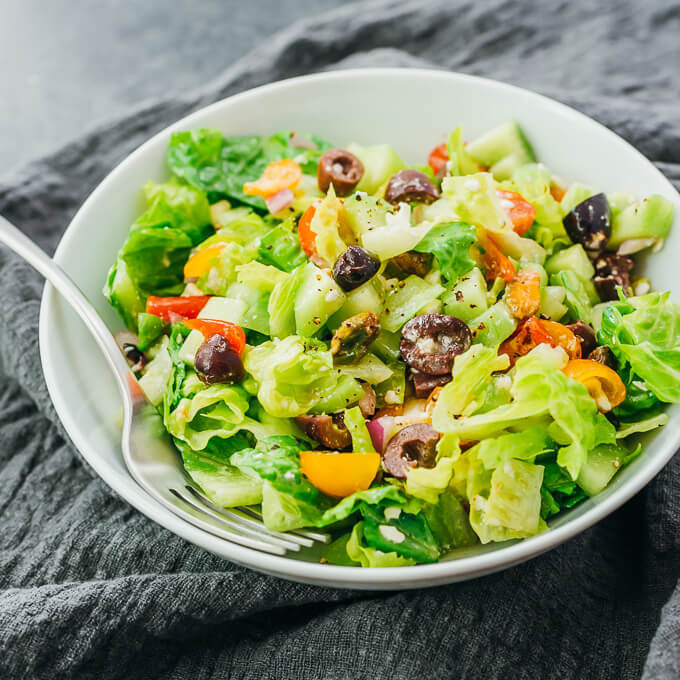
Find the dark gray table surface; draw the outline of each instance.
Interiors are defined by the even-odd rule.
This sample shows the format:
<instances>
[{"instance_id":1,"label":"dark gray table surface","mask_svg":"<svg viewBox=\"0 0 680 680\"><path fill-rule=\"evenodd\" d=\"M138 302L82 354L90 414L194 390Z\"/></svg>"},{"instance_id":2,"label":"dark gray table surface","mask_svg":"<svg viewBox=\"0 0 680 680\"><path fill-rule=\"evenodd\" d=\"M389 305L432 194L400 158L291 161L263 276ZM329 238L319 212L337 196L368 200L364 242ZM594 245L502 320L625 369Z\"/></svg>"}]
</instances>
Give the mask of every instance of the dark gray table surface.
<instances>
[{"instance_id":1,"label":"dark gray table surface","mask_svg":"<svg viewBox=\"0 0 680 680\"><path fill-rule=\"evenodd\" d=\"M115 117L128 108L145 100L194 88L212 79L238 58L260 44L272 33L298 19L319 13L342 4L340 0L161 0L3 0L0 30L0 175L56 148L102 121Z\"/></svg>"}]
</instances>

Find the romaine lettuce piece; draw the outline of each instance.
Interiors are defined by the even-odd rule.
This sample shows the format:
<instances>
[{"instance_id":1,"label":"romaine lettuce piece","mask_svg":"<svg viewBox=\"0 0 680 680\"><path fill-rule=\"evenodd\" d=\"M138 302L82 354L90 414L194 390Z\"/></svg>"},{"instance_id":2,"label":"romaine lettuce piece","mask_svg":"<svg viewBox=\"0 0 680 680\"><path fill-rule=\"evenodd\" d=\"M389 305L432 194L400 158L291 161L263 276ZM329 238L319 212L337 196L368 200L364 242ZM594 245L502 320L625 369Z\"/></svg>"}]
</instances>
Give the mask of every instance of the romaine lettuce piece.
<instances>
[{"instance_id":1,"label":"romaine lettuce piece","mask_svg":"<svg viewBox=\"0 0 680 680\"><path fill-rule=\"evenodd\" d=\"M423 307L437 299L445 290L442 286L428 283L423 279L415 275L411 275L402 281L391 281L385 304L385 310L381 319L381 326L391 333L400 329L405 323L419 312Z\"/></svg>"},{"instance_id":2,"label":"romaine lettuce piece","mask_svg":"<svg viewBox=\"0 0 680 680\"><path fill-rule=\"evenodd\" d=\"M258 259L266 264L270 264L285 272L290 272L308 260L302 251L296 235L282 223L263 236L258 247Z\"/></svg>"},{"instance_id":3,"label":"romaine lettuce piece","mask_svg":"<svg viewBox=\"0 0 680 680\"><path fill-rule=\"evenodd\" d=\"M217 129L200 129L172 133L167 153L168 165L174 174L196 188L206 192L212 197L227 197L262 211L266 211L266 205L260 197L243 194L243 183L257 180L269 162L286 158L298 158L303 172L315 175L322 150L330 146L318 138L312 138L319 148L302 150L290 144L291 133L281 132L267 138L258 136L226 137Z\"/></svg>"},{"instance_id":4,"label":"romaine lettuce piece","mask_svg":"<svg viewBox=\"0 0 680 680\"><path fill-rule=\"evenodd\" d=\"M433 412L433 425L440 431L455 434L462 439L480 440L512 427L524 427L529 419L549 415L553 421L548 430L549 436L562 447L558 454L558 463L564 467L576 478L588 452L601 443L614 443L614 428L604 416L598 412L596 405L583 385L567 378L551 360L564 356L563 350L541 346L518 360L515 366L511 391L513 401L485 413L454 419L446 417L447 411L440 397Z\"/></svg>"},{"instance_id":5,"label":"romaine lettuce piece","mask_svg":"<svg viewBox=\"0 0 680 680\"><path fill-rule=\"evenodd\" d=\"M493 230L512 230L512 226L507 217L501 205L500 200L496 192L497 185L490 173L479 172L471 175L452 177L445 177L442 182L442 194L449 201L454 212L463 222Z\"/></svg>"},{"instance_id":6,"label":"romaine lettuce piece","mask_svg":"<svg viewBox=\"0 0 680 680\"><path fill-rule=\"evenodd\" d=\"M470 254L470 248L476 239L476 231L473 226L463 222L446 222L435 225L413 249L417 252L426 253L432 253L438 262L441 274L447 283L453 283L473 269L475 263Z\"/></svg>"},{"instance_id":7,"label":"romaine lettuce piece","mask_svg":"<svg viewBox=\"0 0 680 680\"><path fill-rule=\"evenodd\" d=\"M513 173L511 181L503 184L507 188L518 193L535 207L536 211L535 221L541 224L561 224L564 215L560 204L553 197L551 191L551 175L548 169L541 163L529 163L520 167Z\"/></svg>"},{"instance_id":8,"label":"romaine lettuce piece","mask_svg":"<svg viewBox=\"0 0 680 680\"><path fill-rule=\"evenodd\" d=\"M633 373L643 380L648 388L660 401L676 403L680 401L680 307L671 301L669 293L654 292L643 296L632 297L610 304L603 312L598 338L601 343L609 346L623 366L629 365Z\"/></svg>"},{"instance_id":9,"label":"romaine lettuce piece","mask_svg":"<svg viewBox=\"0 0 680 680\"><path fill-rule=\"evenodd\" d=\"M562 287L565 292L564 302L574 321L580 320L586 323L591 323L593 316L593 312L588 284L593 282L582 279L579 275L572 271L563 271L558 274L551 275L551 284Z\"/></svg>"},{"instance_id":10,"label":"romaine lettuce piece","mask_svg":"<svg viewBox=\"0 0 680 680\"><path fill-rule=\"evenodd\" d=\"M542 466L529 463L520 460L508 459L493 471L491 479L491 488L484 512L483 521L489 526L499 526L528 536L537 533L540 528L541 488L544 470Z\"/></svg>"},{"instance_id":11,"label":"romaine lettuce piece","mask_svg":"<svg viewBox=\"0 0 680 680\"><path fill-rule=\"evenodd\" d=\"M383 382L389 379L393 374L393 370L379 359L373 354L369 353L356 363L352 364L344 364L341 369L343 374L369 383L375 385Z\"/></svg>"},{"instance_id":12,"label":"romaine lettuce piece","mask_svg":"<svg viewBox=\"0 0 680 680\"><path fill-rule=\"evenodd\" d=\"M663 426L667 424L669 420L668 415L662 412L650 413L643 418L633 422L621 422L616 432L616 439L622 439L634 434L647 432Z\"/></svg>"},{"instance_id":13,"label":"romaine lettuce piece","mask_svg":"<svg viewBox=\"0 0 680 680\"><path fill-rule=\"evenodd\" d=\"M361 235L361 243L364 248L378 257L381 261L385 261L400 254L414 249L430 230L432 226L431 222L425 221L415 226L411 226L411 209L408 204L402 203L396 213L385 213L385 226L377 227L365 232Z\"/></svg>"},{"instance_id":14,"label":"romaine lettuce piece","mask_svg":"<svg viewBox=\"0 0 680 680\"><path fill-rule=\"evenodd\" d=\"M414 514L394 505L369 505L364 503L359 507L364 519L364 537L368 545L384 552L395 552L401 556L414 559L419 563L424 563L437 561L439 554L439 548L423 514Z\"/></svg>"},{"instance_id":15,"label":"romaine lettuce piece","mask_svg":"<svg viewBox=\"0 0 680 680\"><path fill-rule=\"evenodd\" d=\"M441 550L471 546L478 542L477 536L470 525L469 516L459 499L450 487L440 495L436 504L425 503L422 511L433 534Z\"/></svg>"},{"instance_id":16,"label":"romaine lettuce piece","mask_svg":"<svg viewBox=\"0 0 680 680\"><path fill-rule=\"evenodd\" d=\"M332 184L326 197L317 204L310 226L311 230L316 234L315 244L319 255L324 260L332 267L340 255L346 250L347 246L356 242L354 235L349 228L340 220L344 209L342 201L336 197Z\"/></svg>"},{"instance_id":17,"label":"romaine lettuce piece","mask_svg":"<svg viewBox=\"0 0 680 680\"><path fill-rule=\"evenodd\" d=\"M448 488L453 472L453 468L457 455L441 456L433 468L414 467L408 470L404 490L409 496L423 500L427 503L436 504L440 495Z\"/></svg>"},{"instance_id":18,"label":"romaine lettuce piece","mask_svg":"<svg viewBox=\"0 0 680 680\"><path fill-rule=\"evenodd\" d=\"M464 353L457 357L453 367L451 382L443 388L435 404L432 414L432 424L438 430L444 432L449 423L464 414L474 412L484 401L485 396L491 384L491 377L494 372L504 370L509 367L509 360L506 354L499 355L491 348L480 345L473 345Z\"/></svg>"},{"instance_id":19,"label":"romaine lettuce piece","mask_svg":"<svg viewBox=\"0 0 680 680\"><path fill-rule=\"evenodd\" d=\"M468 152L464 143L462 127L459 126L452 131L449 136L446 145L450 161L450 175L464 175L473 174L479 172L480 167L476 160Z\"/></svg>"},{"instance_id":20,"label":"romaine lettuce piece","mask_svg":"<svg viewBox=\"0 0 680 680\"><path fill-rule=\"evenodd\" d=\"M252 261L236 267L237 275L236 277L237 283L245 285L263 292L272 292L277 283L286 279L286 274L276 267L271 265L266 265L256 261Z\"/></svg>"},{"instance_id":21,"label":"romaine lettuce piece","mask_svg":"<svg viewBox=\"0 0 680 680\"><path fill-rule=\"evenodd\" d=\"M144 187L144 193L149 208L136 220L130 231L142 230L152 228L169 227L183 231L189 238L193 246L205 240L214 231L211 224L210 207L205 193L190 186L180 184L175 180L162 184L147 182Z\"/></svg>"},{"instance_id":22,"label":"romaine lettuce piece","mask_svg":"<svg viewBox=\"0 0 680 680\"><path fill-rule=\"evenodd\" d=\"M271 336L275 338L283 338L295 334L295 302L297 293L305 274L305 267L299 267L284 279L279 280L274 287L268 301L269 327Z\"/></svg>"},{"instance_id":23,"label":"romaine lettuce piece","mask_svg":"<svg viewBox=\"0 0 680 680\"><path fill-rule=\"evenodd\" d=\"M375 548L366 545L364 538L364 522L357 522L354 526L346 544L346 548L347 554L352 561L359 564L363 567L394 567L415 565L417 560L401 556L395 552L384 552Z\"/></svg>"},{"instance_id":24,"label":"romaine lettuce piece","mask_svg":"<svg viewBox=\"0 0 680 680\"><path fill-rule=\"evenodd\" d=\"M307 413L325 398L330 397L337 388L340 377L334 367L331 353L305 342L303 338L293 335L276 342L269 341L247 350L244 363L246 369L258 383L257 398L264 408L271 416L291 418Z\"/></svg>"},{"instance_id":25,"label":"romaine lettuce piece","mask_svg":"<svg viewBox=\"0 0 680 680\"><path fill-rule=\"evenodd\" d=\"M209 295L225 296L231 283L236 281L238 267L252 261L252 255L247 249L235 242L231 242L224 245L217 256L212 260L210 269L200 277L197 283L200 290Z\"/></svg>"},{"instance_id":26,"label":"romaine lettuce piece","mask_svg":"<svg viewBox=\"0 0 680 680\"><path fill-rule=\"evenodd\" d=\"M221 507L233 507L262 503L262 479L254 473L249 474L226 462L219 462L212 458L193 451L187 446L180 445L184 466L191 478L200 486L213 503Z\"/></svg>"},{"instance_id":27,"label":"romaine lettuce piece","mask_svg":"<svg viewBox=\"0 0 680 680\"><path fill-rule=\"evenodd\" d=\"M485 439L475 446L475 454L487 470L491 470L501 466L506 460L513 459L533 462L536 456L555 449L555 445L544 427L537 426L492 438Z\"/></svg>"},{"instance_id":28,"label":"romaine lettuce piece","mask_svg":"<svg viewBox=\"0 0 680 680\"><path fill-rule=\"evenodd\" d=\"M249 329L268 336L270 331L268 305L270 296L268 292L237 281L230 284L226 292L227 298L236 300L246 305L246 307L242 314L240 324L245 329ZM284 278L288 276L280 272Z\"/></svg>"}]
</instances>

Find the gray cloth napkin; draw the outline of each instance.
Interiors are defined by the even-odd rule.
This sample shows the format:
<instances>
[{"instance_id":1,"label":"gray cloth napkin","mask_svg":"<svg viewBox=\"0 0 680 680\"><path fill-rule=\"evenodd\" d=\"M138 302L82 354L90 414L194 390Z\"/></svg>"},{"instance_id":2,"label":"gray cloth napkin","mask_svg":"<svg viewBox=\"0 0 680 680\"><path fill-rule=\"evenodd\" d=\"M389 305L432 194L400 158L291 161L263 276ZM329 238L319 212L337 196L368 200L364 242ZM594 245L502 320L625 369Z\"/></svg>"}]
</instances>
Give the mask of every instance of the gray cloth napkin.
<instances>
[{"instance_id":1,"label":"gray cloth napkin","mask_svg":"<svg viewBox=\"0 0 680 680\"><path fill-rule=\"evenodd\" d=\"M680 592L676 587L680 563L680 459L673 460L646 489L606 520L564 545L524 565L479 580L435 589L397 593L372 593L330 590L280 581L224 562L160 528L122 501L84 465L61 428L46 391L39 362L37 324L42 280L27 266L3 249L0 261L0 678L486 678L676 678L680 676ZM154 132L193 109L246 88L289 76L330 68L377 65L428 65L491 77L534 89L576 106L628 139L680 186L680 4L668 2L543 2L539 0L381 1L346 6L320 18L299 23L269 39L201 91L145 105L0 182L0 211L51 251L80 203L117 162ZM423 120L436 101L423 102Z\"/></svg>"}]
</instances>

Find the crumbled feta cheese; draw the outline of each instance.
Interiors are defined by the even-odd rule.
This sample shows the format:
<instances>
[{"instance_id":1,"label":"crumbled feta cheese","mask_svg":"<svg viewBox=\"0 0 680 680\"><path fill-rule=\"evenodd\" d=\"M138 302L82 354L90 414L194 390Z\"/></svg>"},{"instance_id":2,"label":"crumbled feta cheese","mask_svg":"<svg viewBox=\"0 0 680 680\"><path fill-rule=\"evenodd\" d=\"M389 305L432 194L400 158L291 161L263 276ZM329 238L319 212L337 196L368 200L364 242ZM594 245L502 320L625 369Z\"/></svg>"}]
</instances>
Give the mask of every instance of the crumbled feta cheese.
<instances>
[{"instance_id":1,"label":"crumbled feta cheese","mask_svg":"<svg viewBox=\"0 0 680 680\"><path fill-rule=\"evenodd\" d=\"M392 390L388 390L384 396L384 400L386 404L396 404L400 403L400 398L396 391Z\"/></svg>"},{"instance_id":2,"label":"crumbled feta cheese","mask_svg":"<svg viewBox=\"0 0 680 680\"><path fill-rule=\"evenodd\" d=\"M478 180L472 177L469 177L464 182L464 187L471 191L478 191L482 189L482 186Z\"/></svg>"},{"instance_id":3,"label":"crumbled feta cheese","mask_svg":"<svg viewBox=\"0 0 680 680\"><path fill-rule=\"evenodd\" d=\"M394 506L387 506L384 511L384 516L386 520L395 520L399 518L401 514L401 508Z\"/></svg>"},{"instance_id":4,"label":"crumbled feta cheese","mask_svg":"<svg viewBox=\"0 0 680 680\"><path fill-rule=\"evenodd\" d=\"M651 287L648 281L643 280L637 283L635 287L635 295L639 296L640 295L645 295L650 291Z\"/></svg>"},{"instance_id":5,"label":"crumbled feta cheese","mask_svg":"<svg viewBox=\"0 0 680 680\"><path fill-rule=\"evenodd\" d=\"M509 390L512 386L512 381L510 377L506 374L496 377L496 384L499 389Z\"/></svg>"},{"instance_id":6,"label":"crumbled feta cheese","mask_svg":"<svg viewBox=\"0 0 680 680\"><path fill-rule=\"evenodd\" d=\"M415 345L418 350L423 353L429 355L435 354L437 349L437 344L435 340L431 337L421 337L416 340Z\"/></svg>"},{"instance_id":7,"label":"crumbled feta cheese","mask_svg":"<svg viewBox=\"0 0 680 680\"><path fill-rule=\"evenodd\" d=\"M411 227L411 208L409 204L405 203L400 203L397 212L393 213L386 213L385 217L386 227L392 228L407 227Z\"/></svg>"},{"instance_id":8,"label":"crumbled feta cheese","mask_svg":"<svg viewBox=\"0 0 680 680\"><path fill-rule=\"evenodd\" d=\"M471 498L471 504L476 510L485 511L487 506L487 500L483 497L479 495L476 495Z\"/></svg>"},{"instance_id":9,"label":"crumbled feta cheese","mask_svg":"<svg viewBox=\"0 0 680 680\"><path fill-rule=\"evenodd\" d=\"M379 525L379 532L385 539L394 543L402 543L405 539L405 535L399 530L395 527L387 525Z\"/></svg>"}]
</instances>

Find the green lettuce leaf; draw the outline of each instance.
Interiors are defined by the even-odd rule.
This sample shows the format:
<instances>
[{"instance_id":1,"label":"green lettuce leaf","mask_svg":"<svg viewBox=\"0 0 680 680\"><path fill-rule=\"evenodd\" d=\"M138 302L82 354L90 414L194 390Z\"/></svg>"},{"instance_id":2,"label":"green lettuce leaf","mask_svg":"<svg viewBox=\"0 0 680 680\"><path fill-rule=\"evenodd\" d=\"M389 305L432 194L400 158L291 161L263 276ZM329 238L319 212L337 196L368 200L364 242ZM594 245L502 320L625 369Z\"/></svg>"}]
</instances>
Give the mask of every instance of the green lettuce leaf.
<instances>
[{"instance_id":1,"label":"green lettuce leaf","mask_svg":"<svg viewBox=\"0 0 680 680\"><path fill-rule=\"evenodd\" d=\"M315 175L321 153L328 145L320 140L313 138L319 148L315 150L303 150L290 145L290 132L281 132L269 137L252 136L226 137L218 130L211 128L172 133L167 153L168 164L173 174L212 196L230 198L263 211L267 210L263 198L243 194L243 184L258 179L269 162L286 158L298 158L303 172Z\"/></svg>"},{"instance_id":2,"label":"green lettuce leaf","mask_svg":"<svg viewBox=\"0 0 680 680\"><path fill-rule=\"evenodd\" d=\"M453 283L460 277L472 270L475 263L470 254L470 247L476 240L476 231L474 227L463 222L447 222L435 225L414 248L415 251L423 253L432 253L437 260L439 264L441 274L447 283Z\"/></svg>"},{"instance_id":3,"label":"green lettuce leaf","mask_svg":"<svg viewBox=\"0 0 680 680\"><path fill-rule=\"evenodd\" d=\"M360 564L363 567L389 567L410 566L416 564L416 560L412 558L404 557L395 552L384 552L375 548L368 546L364 539L364 522L358 522L353 528L345 545L347 555L352 562Z\"/></svg>"},{"instance_id":4,"label":"green lettuce leaf","mask_svg":"<svg viewBox=\"0 0 680 680\"><path fill-rule=\"evenodd\" d=\"M623 301L613 303L604 310L598 337L600 343L608 345L623 366L629 365L633 373L643 380L648 389L662 402L680 403L680 307L670 300L670 293L653 292L647 295L627 298Z\"/></svg>"},{"instance_id":5,"label":"green lettuce leaf","mask_svg":"<svg viewBox=\"0 0 680 680\"><path fill-rule=\"evenodd\" d=\"M553 421L548 428L548 435L561 446L557 460L575 479L589 451L601 443L614 443L614 426L598 411L595 403L585 387L578 382L568 379L560 370L564 352L543 345L516 361L511 390L512 402L483 413L457 418L447 418L445 407L439 412L441 396L433 412L433 425L442 432L448 432L468 440L481 440L509 428L526 427L532 418L550 417Z\"/></svg>"},{"instance_id":6,"label":"green lettuce leaf","mask_svg":"<svg viewBox=\"0 0 680 680\"><path fill-rule=\"evenodd\" d=\"M267 412L273 416L290 418L307 413L325 399L330 397L337 388L341 377L333 367L333 358L330 352L319 347L317 343L310 343L298 336L290 336L276 342L269 341L248 350L245 356L245 368L258 383L257 398ZM357 381L351 378L346 379L355 383L361 394L362 390Z\"/></svg>"},{"instance_id":7,"label":"green lettuce leaf","mask_svg":"<svg viewBox=\"0 0 680 680\"><path fill-rule=\"evenodd\" d=\"M440 553L439 548L425 517L422 513L414 514L394 505L370 505L363 503L360 508L364 521L364 537L368 545L384 552L394 552L403 557L414 559L418 563L437 561Z\"/></svg>"}]
</instances>

